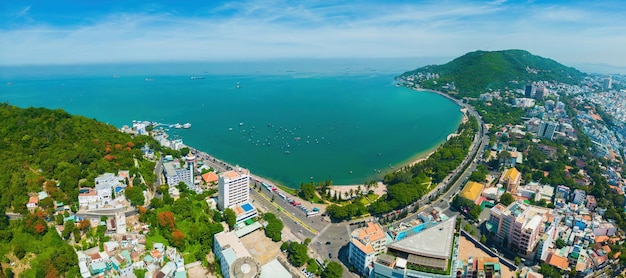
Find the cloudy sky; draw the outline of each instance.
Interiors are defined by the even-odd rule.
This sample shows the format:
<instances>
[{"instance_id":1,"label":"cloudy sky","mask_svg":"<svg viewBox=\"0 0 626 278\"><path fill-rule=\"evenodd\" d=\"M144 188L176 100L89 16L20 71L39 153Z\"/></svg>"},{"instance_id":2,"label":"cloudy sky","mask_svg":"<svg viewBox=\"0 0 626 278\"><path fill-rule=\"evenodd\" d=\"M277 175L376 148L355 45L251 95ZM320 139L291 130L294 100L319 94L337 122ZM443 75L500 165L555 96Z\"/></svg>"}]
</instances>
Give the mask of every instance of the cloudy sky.
<instances>
[{"instance_id":1,"label":"cloudy sky","mask_svg":"<svg viewBox=\"0 0 626 278\"><path fill-rule=\"evenodd\" d=\"M290 1L273 0L231 1L121 1L37 0L31 1L1 1L0 6L0 65L100 63L159 61L218 61L285 58L434 57L455 57L474 50L524 49L536 54L567 64L587 63L626 66L626 5L621 1L449 1L445 0L425 1L414 0L388 1L318 1L312 0Z\"/></svg>"}]
</instances>

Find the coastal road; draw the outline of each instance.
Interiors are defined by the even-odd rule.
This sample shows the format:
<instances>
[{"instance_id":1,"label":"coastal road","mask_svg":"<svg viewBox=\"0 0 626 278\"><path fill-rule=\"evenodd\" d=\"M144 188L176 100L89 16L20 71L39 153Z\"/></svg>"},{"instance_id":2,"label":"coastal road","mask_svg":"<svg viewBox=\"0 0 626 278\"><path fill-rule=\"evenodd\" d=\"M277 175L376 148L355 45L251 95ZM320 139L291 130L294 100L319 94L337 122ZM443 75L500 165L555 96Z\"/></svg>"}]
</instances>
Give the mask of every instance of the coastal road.
<instances>
[{"instance_id":1,"label":"coastal road","mask_svg":"<svg viewBox=\"0 0 626 278\"><path fill-rule=\"evenodd\" d=\"M282 207L276 202L282 202L281 198L275 198L274 202L266 196L251 188L250 192L251 192L250 196L253 204L257 209L274 214L280 219L281 219L285 227L290 230L293 235L297 236L300 240L304 240L306 238L313 238L317 234L317 230L308 227L305 223L306 219L300 219L291 212L284 209L284 203Z\"/></svg>"},{"instance_id":2,"label":"coastal road","mask_svg":"<svg viewBox=\"0 0 626 278\"><path fill-rule=\"evenodd\" d=\"M466 108L469 114L477 119L479 125L479 129L473 140L472 145L468 154L460 165L433 190L416 202L419 205L420 209L404 218L392 223L396 228L402 222L406 222L417 218L417 214L423 211L430 211L435 206L442 208L446 208L444 213L449 216L458 214L449 210L449 205L454 195L458 193L469 178L471 174L475 169L478 162L481 161L484 150L488 147L489 139L484 128L484 122L478 113L470 106L457 100L450 98L455 101L462 107ZM457 174L458 177L451 186L449 184ZM461 169L465 169L460 174L458 173ZM441 194L438 198L432 197ZM448 191L442 192L449 187Z\"/></svg>"}]
</instances>

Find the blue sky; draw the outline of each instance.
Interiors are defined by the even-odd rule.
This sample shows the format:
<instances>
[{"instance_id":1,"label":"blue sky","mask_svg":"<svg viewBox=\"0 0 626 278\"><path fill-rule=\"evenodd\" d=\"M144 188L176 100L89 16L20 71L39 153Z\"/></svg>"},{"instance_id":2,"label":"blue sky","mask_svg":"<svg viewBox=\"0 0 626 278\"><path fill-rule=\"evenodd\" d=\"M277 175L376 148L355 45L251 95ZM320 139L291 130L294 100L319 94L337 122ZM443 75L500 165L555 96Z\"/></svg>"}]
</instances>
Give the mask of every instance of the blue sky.
<instances>
[{"instance_id":1,"label":"blue sky","mask_svg":"<svg viewBox=\"0 0 626 278\"><path fill-rule=\"evenodd\" d=\"M1 1L0 6L0 65L99 63L171 61L217 61L285 58L436 57L455 57L474 50L526 49L535 54L551 58L566 64L590 63L626 66L626 8L622 1L414 1L283 1L279 0L239 1L96 1L43 0L39 1Z\"/></svg>"}]
</instances>

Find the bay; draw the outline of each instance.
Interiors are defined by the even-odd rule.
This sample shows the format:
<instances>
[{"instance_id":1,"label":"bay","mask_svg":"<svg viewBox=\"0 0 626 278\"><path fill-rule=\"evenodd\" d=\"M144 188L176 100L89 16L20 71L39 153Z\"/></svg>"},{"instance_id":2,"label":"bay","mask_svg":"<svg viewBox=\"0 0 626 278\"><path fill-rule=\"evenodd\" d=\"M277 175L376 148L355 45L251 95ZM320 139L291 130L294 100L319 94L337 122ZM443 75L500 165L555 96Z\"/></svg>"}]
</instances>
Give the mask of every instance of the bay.
<instances>
[{"instance_id":1,"label":"bay","mask_svg":"<svg viewBox=\"0 0 626 278\"><path fill-rule=\"evenodd\" d=\"M230 163L248 168L254 173L290 187L296 187L302 182L332 179L334 184L357 184L372 179L380 179L385 173L396 169L433 150L458 128L462 115L456 103L436 94L394 87L393 77L399 73L363 66L350 68L339 65L330 68L306 66L265 67L260 63L255 67L244 67L239 72L234 68L222 73L218 67L197 66L193 67L160 65L156 72L153 65L139 65L131 67L90 66L61 71L19 69L14 71L4 68L0 75L0 100L22 107L34 107L61 108L73 114L83 115L118 127L131 124L132 120L148 120L169 124L191 122L191 129L170 129L170 136L180 136L185 143ZM205 79L192 80L190 76L200 76Z\"/></svg>"}]
</instances>

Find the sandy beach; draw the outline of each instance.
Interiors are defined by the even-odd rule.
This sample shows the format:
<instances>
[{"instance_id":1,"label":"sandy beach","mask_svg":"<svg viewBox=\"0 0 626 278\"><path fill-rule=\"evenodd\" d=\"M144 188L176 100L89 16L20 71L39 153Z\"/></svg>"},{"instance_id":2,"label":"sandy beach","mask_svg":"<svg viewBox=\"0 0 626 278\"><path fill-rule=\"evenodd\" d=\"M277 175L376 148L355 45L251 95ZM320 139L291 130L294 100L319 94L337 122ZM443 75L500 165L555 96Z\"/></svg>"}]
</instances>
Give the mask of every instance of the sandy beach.
<instances>
[{"instance_id":1,"label":"sandy beach","mask_svg":"<svg viewBox=\"0 0 626 278\"><path fill-rule=\"evenodd\" d=\"M330 187L331 196L334 196L335 193L342 196L346 196L345 193L350 191L351 190L356 193L360 187L363 194L367 194L369 190L373 190L375 195L381 196L387 192L387 188L386 185L381 182L378 182L376 186L368 190L366 186L364 184L356 185L334 185Z\"/></svg>"}]
</instances>

